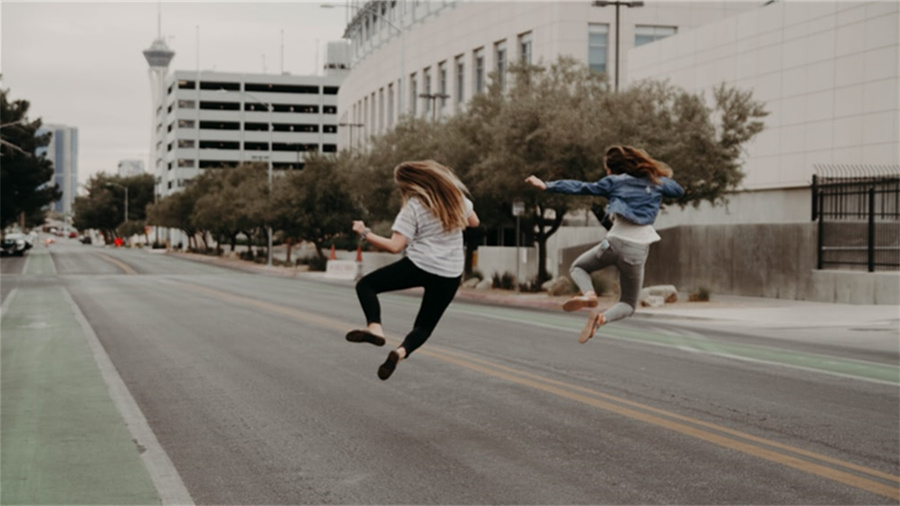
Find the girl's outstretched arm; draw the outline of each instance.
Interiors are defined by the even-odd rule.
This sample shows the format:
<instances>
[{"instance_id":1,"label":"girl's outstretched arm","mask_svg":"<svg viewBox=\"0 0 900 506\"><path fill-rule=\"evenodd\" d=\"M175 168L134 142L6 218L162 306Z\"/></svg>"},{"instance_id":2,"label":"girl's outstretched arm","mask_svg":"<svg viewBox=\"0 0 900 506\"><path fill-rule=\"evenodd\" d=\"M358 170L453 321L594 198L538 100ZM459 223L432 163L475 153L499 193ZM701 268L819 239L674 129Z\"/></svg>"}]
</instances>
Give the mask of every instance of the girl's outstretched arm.
<instances>
[{"instance_id":1,"label":"girl's outstretched arm","mask_svg":"<svg viewBox=\"0 0 900 506\"><path fill-rule=\"evenodd\" d=\"M530 184L535 187L541 190L546 190L546 184L540 179L533 175L532 175L525 179L525 182Z\"/></svg>"},{"instance_id":2,"label":"girl's outstretched arm","mask_svg":"<svg viewBox=\"0 0 900 506\"><path fill-rule=\"evenodd\" d=\"M387 238L373 233L365 226L364 221L354 220L352 229L377 249L396 254L402 252L408 241L406 237L398 232L394 231L391 238Z\"/></svg>"},{"instance_id":3,"label":"girl's outstretched arm","mask_svg":"<svg viewBox=\"0 0 900 506\"><path fill-rule=\"evenodd\" d=\"M665 197L676 198L681 198L685 194L685 190L683 189L681 185L674 180L670 178L662 178L662 192Z\"/></svg>"}]
</instances>

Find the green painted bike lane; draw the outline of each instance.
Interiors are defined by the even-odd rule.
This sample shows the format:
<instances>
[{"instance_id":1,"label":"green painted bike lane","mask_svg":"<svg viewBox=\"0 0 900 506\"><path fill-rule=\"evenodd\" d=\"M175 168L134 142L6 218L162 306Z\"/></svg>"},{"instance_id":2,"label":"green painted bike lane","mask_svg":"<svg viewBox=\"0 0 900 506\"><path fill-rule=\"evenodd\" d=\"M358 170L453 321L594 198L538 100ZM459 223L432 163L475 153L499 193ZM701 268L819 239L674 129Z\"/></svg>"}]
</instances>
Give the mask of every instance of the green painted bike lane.
<instances>
[{"instance_id":1,"label":"green painted bike lane","mask_svg":"<svg viewBox=\"0 0 900 506\"><path fill-rule=\"evenodd\" d=\"M127 425L114 402L68 294L62 286L17 286L4 304L0 332L0 504L160 504L161 500ZM26 266L26 276L53 276L55 272L50 255L34 251Z\"/></svg>"}]
</instances>

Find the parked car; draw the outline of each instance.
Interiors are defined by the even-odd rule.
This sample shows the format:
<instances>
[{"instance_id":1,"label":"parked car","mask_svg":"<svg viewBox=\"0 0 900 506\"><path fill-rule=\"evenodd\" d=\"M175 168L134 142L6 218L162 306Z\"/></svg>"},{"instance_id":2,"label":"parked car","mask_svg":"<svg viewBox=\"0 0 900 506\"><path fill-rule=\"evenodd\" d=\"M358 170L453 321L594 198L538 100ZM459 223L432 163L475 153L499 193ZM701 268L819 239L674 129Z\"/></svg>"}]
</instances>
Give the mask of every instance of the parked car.
<instances>
[{"instance_id":1,"label":"parked car","mask_svg":"<svg viewBox=\"0 0 900 506\"><path fill-rule=\"evenodd\" d=\"M23 256L25 252L32 246L26 235L19 233L9 233L2 239L2 255L8 255Z\"/></svg>"}]
</instances>

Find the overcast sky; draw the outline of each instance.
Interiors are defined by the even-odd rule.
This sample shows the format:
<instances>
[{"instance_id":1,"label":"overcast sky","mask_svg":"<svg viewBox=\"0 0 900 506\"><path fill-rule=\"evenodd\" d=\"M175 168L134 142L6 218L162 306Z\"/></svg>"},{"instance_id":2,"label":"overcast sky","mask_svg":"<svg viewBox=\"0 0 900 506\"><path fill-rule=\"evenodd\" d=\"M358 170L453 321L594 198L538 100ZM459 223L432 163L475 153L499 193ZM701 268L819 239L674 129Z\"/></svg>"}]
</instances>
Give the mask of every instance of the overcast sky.
<instances>
[{"instance_id":1,"label":"overcast sky","mask_svg":"<svg viewBox=\"0 0 900 506\"><path fill-rule=\"evenodd\" d=\"M29 119L41 118L43 122L77 127L79 132L79 182L83 182L98 172L116 173L118 160L138 158L147 164L150 140L151 104L148 65L142 53L157 36L157 10L162 12L161 32L175 55L169 70L195 70L197 66L199 26L199 65L201 70L281 73L283 31L283 71L301 75L320 74L326 43L340 38L346 25L346 8L321 9L323 1L299 0L276 2L188 2L182 1L146 2L56 2L3 0L0 12L0 72L9 100L25 99L31 103ZM343 6L344 0L330 1Z\"/></svg>"}]
</instances>

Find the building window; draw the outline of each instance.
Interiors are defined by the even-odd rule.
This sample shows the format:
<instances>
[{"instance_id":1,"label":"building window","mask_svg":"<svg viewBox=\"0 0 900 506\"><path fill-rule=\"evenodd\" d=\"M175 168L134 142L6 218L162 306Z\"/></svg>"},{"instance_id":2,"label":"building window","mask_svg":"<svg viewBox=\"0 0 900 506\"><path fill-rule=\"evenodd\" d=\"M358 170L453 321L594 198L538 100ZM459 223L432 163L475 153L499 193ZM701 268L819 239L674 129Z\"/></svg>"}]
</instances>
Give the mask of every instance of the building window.
<instances>
[{"instance_id":1,"label":"building window","mask_svg":"<svg viewBox=\"0 0 900 506\"><path fill-rule=\"evenodd\" d=\"M287 85L265 84L261 84L245 83L245 91L250 92L264 92L281 93L304 94L319 94L320 90L318 86L312 85Z\"/></svg>"},{"instance_id":2,"label":"building window","mask_svg":"<svg viewBox=\"0 0 900 506\"><path fill-rule=\"evenodd\" d=\"M180 128L191 129L195 128L196 124L194 120L187 120L180 119L178 122L177 127Z\"/></svg>"},{"instance_id":3,"label":"building window","mask_svg":"<svg viewBox=\"0 0 900 506\"><path fill-rule=\"evenodd\" d=\"M323 133L337 133L337 125L323 125Z\"/></svg>"},{"instance_id":4,"label":"building window","mask_svg":"<svg viewBox=\"0 0 900 506\"><path fill-rule=\"evenodd\" d=\"M200 149L208 149L231 150L236 150L240 149L240 143L236 141L216 141L200 141Z\"/></svg>"},{"instance_id":5,"label":"building window","mask_svg":"<svg viewBox=\"0 0 900 506\"><path fill-rule=\"evenodd\" d=\"M380 132L384 131L385 104L384 95L384 88L379 89L378 104L378 131Z\"/></svg>"},{"instance_id":6,"label":"building window","mask_svg":"<svg viewBox=\"0 0 900 506\"><path fill-rule=\"evenodd\" d=\"M479 48L474 53L474 93L476 94L483 93L485 84L484 53L484 48Z\"/></svg>"},{"instance_id":7,"label":"building window","mask_svg":"<svg viewBox=\"0 0 900 506\"><path fill-rule=\"evenodd\" d=\"M181 168L193 168L194 166L194 160L192 159L178 159L178 167Z\"/></svg>"},{"instance_id":8,"label":"building window","mask_svg":"<svg viewBox=\"0 0 900 506\"><path fill-rule=\"evenodd\" d=\"M519 51L519 59L521 63L530 64L532 63L532 32L528 32L523 34L519 35L518 39Z\"/></svg>"},{"instance_id":9,"label":"building window","mask_svg":"<svg viewBox=\"0 0 900 506\"><path fill-rule=\"evenodd\" d=\"M204 101L200 101L200 110L231 110L235 111L240 110L240 104L236 102L226 102ZM179 107L181 107L181 102L185 101L179 101ZM190 101L192 105L194 101ZM188 108L193 108L193 104L192 106Z\"/></svg>"},{"instance_id":10,"label":"building window","mask_svg":"<svg viewBox=\"0 0 900 506\"><path fill-rule=\"evenodd\" d=\"M423 88L421 93L425 95L431 95L432 91L431 80L431 68L426 68L423 72ZM428 116L432 114L433 100L430 98L425 98L425 104L424 115Z\"/></svg>"},{"instance_id":11,"label":"building window","mask_svg":"<svg viewBox=\"0 0 900 506\"><path fill-rule=\"evenodd\" d=\"M195 89L196 86L195 81L182 80L178 80L178 88L181 89ZM171 87L169 91L171 94Z\"/></svg>"},{"instance_id":12,"label":"building window","mask_svg":"<svg viewBox=\"0 0 900 506\"><path fill-rule=\"evenodd\" d=\"M244 151L269 151L269 144L266 142L244 142Z\"/></svg>"},{"instance_id":13,"label":"building window","mask_svg":"<svg viewBox=\"0 0 900 506\"><path fill-rule=\"evenodd\" d=\"M193 100L178 100L178 105L176 106L180 109L192 109L196 108L196 102Z\"/></svg>"},{"instance_id":14,"label":"building window","mask_svg":"<svg viewBox=\"0 0 900 506\"><path fill-rule=\"evenodd\" d=\"M337 114L337 107L335 106L323 106L323 113L326 114Z\"/></svg>"},{"instance_id":15,"label":"building window","mask_svg":"<svg viewBox=\"0 0 900 506\"><path fill-rule=\"evenodd\" d=\"M388 85L387 96L388 105L387 106L387 116L388 128L392 128L394 123L394 87L393 83Z\"/></svg>"},{"instance_id":16,"label":"building window","mask_svg":"<svg viewBox=\"0 0 900 506\"><path fill-rule=\"evenodd\" d=\"M441 96L440 101L440 109L442 112L446 104L446 98L448 95L448 85L447 78L448 80L447 61L439 62L438 71L438 92Z\"/></svg>"},{"instance_id":17,"label":"building window","mask_svg":"<svg viewBox=\"0 0 900 506\"><path fill-rule=\"evenodd\" d=\"M588 62L591 69L596 72L604 73L607 71L609 26L605 24L589 24L589 35Z\"/></svg>"},{"instance_id":18,"label":"building window","mask_svg":"<svg viewBox=\"0 0 900 506\"><path fill-rule=\"evenodd\" d=\"M213 82L209 81L205 82L201 81L200 84L200 90L217 90L236 91L240 91L240 83L234 82Z\"/></svg>"},{"instance_id":19,"label":"building window","mask_svg":"<svg viewBox=\"0 0 900 506\"><path fill-rule=\"evenodd\" d=\"M495 43L494 48L494 54L496 67L495 68L499 85L501 89L505 89L507 64L507 49L506 40Z\"/></svg>"},{"instance_id":20,"label":"building window","mask_svg":"<svg viewBox=\"0 0 900 506\"><path fill-rule=\"evenodd\" d=\"M457 104L462 104L464 101L464 90L465 74L464 55L456 56L455 62L456 72L456 87L455 92Z\"/></svg>"},{"instance_id":21,"label":"building window","mask_svg":"<svg viewBox=\"0 0 900 506\"><path fill-rule=\"evenodd\" d=\"M672 26L659 26L637 25L635 28L635 47L636 47L662 39L675 34L677 32L677 28Z\"/></svg>"},{"instance_id":22,"label":"building window","mask_svg":"<svg viewBox=\"0 0 900 506\"><path fill-rule=\"evenodd\" d=\"M178 148L194 148L195 146L195 140L179 139L178 142Z\"/></svg>"},{"instance_id":23,"label":"building window","mask_svg":"<svg viewBox=\"0 0 900 506\"><path fill-rule=\"evenodd\" d=\"M415 116L417 111L417 103L418 99L417 92L417 83L416 74L412 74L410 80L410 87L409 94L411 98L410 103L410 107L412 116Z\"/></svg>"},{"instance_id":24,"label":"building window","mask_svg":"<svg viewBox=\"0 0 900 506\"><path fill-rule=\"evenodd\" d=\"M200 129L223 130L240 130L240 122L210 121L200 121Z\"/></svg>"}]
</instances>

